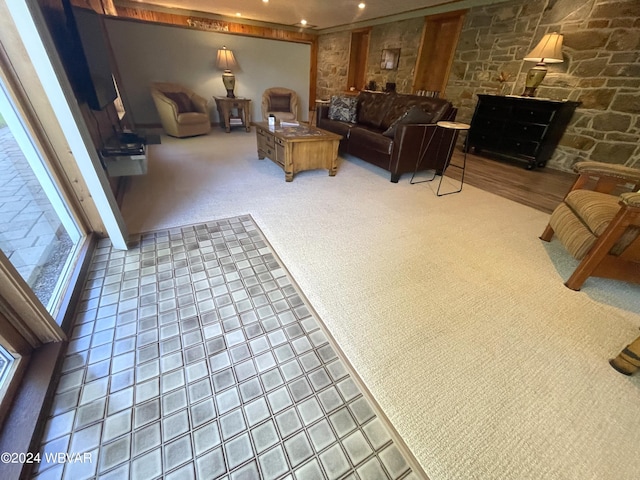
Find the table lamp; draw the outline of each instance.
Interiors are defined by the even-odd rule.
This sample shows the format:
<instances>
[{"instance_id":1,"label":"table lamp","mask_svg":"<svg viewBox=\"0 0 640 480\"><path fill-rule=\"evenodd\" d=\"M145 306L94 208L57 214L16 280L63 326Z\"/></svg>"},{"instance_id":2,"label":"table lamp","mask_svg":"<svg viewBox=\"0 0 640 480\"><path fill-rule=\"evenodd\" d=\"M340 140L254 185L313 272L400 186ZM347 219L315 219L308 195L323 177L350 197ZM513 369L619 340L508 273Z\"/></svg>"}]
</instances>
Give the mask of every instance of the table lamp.
<instances>
[{"instance_id":1,"label":"table lamp","mask_svg":"<svg viewBox=\"0 0 640 480\"><path fill-rule=\"evenodd\" d=\"M531 68L527 74L525 89L521 96L533 97L536 89L539 86L546 75L547 71L546 63L559 63L563 62L562 52L563 34L553 33L545 34L538 44L524 59L526 61L538 62L535 66Z\"/></svg>"},{"instance_id":2,"label":"table lamp","mask_svg":"<svg viewBox=\"0 0 640 480\"><path fill-rule=\"evenodd\" d=\"M218 49L217 54L216 65L218 69L224 70L222 77L223 83L227 92L227 97L232 98L236 98L233 91L235 86L235 77L231 71L232 69L236 69L238 66L234 54L224 46L222 49Z\"/></svg>"}]
</instances>

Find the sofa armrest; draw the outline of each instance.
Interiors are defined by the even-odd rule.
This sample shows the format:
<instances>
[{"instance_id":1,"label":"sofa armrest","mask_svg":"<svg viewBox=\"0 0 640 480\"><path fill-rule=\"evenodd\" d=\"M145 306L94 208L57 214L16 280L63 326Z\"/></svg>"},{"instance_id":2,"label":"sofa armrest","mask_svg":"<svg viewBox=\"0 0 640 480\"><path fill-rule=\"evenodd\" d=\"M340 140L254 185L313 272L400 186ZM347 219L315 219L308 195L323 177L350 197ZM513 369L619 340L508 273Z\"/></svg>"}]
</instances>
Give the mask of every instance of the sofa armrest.
<instances>
[{"instance_id":1,"label":"sofa armrest","mask_svg":"<svg viewBox=\"0 0 640 480\"><path fill-rule=\"evenodd\" d=\"M329 103L319 103L321 104L317 104L317 112L316 114L318 119L322 118L326 119L328 118L329 110Z\"/></svg>"},{"instance_id":2,"label":"sofa armrest","mask_svg":"<svg viewBox=\"0 0 640 480\"><path fill-rule=\"evenodd\" d=\"M405 124L398 127L394 138L391 165L391 173L401 174L415 171L417 163L421 162L419 168L423 170L433 169L440 174L445 166L449 146L456 131L439 128L434 124Z\"/></svg>"}]
</instances>

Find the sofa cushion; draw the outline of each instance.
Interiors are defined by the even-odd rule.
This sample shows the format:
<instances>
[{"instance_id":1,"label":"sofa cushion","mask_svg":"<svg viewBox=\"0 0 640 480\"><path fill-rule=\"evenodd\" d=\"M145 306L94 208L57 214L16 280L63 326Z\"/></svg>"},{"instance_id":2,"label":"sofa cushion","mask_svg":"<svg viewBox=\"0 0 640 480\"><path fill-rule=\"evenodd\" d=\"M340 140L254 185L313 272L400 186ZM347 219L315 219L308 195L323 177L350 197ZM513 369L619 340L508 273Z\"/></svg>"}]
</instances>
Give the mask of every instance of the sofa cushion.
<instances>
[{"instance_id":1,"label":"sofa cushion","mask_svg":"<svg viewBox=\"0 0 640 480\"><path fill-rule=\"evenodd\" d=\"M269 102L270 106L269 111L278 112L290 112L291 94L269 94Z\"/></svg>"},{"instance_id":2,"label":"sofa cushion","mask_svg":"<svg viewBox=\"0 0 640 480\"><path fill-rule=\"evenodd\" d=\"M414 105L391 124L388 129L383 132L383 135L394 138L398 126L404 124L430 124L433 118L433 113L424 111L418 105Z\"/></svg>"},{"instance_id":3,"label":"sofa cushion","mask_svg":"<svg viewBox=\"0 0 640 480\"><path fill-rule=\"evenodd\" d=\"M335 95L331 97L329 109L329 119L343 121L351 123L356 123L356 115L357 97L347 96L339 96Z\"/></svg>"},{"instance_id":4,"label":"sofa cushion","mask_svg":"<svg viewBox=\"0 0 640 480\"><path fill-rule=\"evenodd\" d=\"M418 105L422 110L433 114L432 123L442 120L444 116L451 107L450 102L444 99L412 95L399 94L394 96L393 102L386 110L386 114L380 126L384 130L390 127L392 123L413 106Z\"/></svg>"},{"instance_id":5,"label":"sofa cushion","mask_svg":"<svg viewBox=\"0 0 640 480\"><path fill-rule=\"evenodd\" d=\"M335 120L331 120L327 118L319 118L317 121L317 128L324 129L337 134L341 135L345 138L347 137L351 128L354 124Z\"/></svg>"},{"instance_id":6,"label":"sofa cushion","mask_svg":"<svg viewBox=\"0 0 640 480\"><path fill-rule=\"evenodd\" d=\"M371 128L356 126L351 129L349 133L349 147L356 147L359 145L364 145L369 150L377 151L386 155L390 155L392 150L393 140L387 137L383 136L379 130Z\"/></svg>"},{"instance_id":7,"label":"sofa cushion","mask_svg":"<svg viewBox=\"0 0 640 480\"><path fill-rule=\"evenodd\" d=\"M363 91L358 96L358 108L357 123L361 125L379 128L387 112L388 107L393 101L395 94L391 94L379 92Z\"/></svg>"},{"instance_id":8,"label":"sofa cushion","mask_svg":"<svg viewBox=\"0 0 640 480\"><path fill-rule=\"evenodd\" d=\"M186 93L182 92L163 92L162 94L171 100L176 103L177 107L178 113L191 112L196 111L189 97Z\"/></svg>"}]
</instances>

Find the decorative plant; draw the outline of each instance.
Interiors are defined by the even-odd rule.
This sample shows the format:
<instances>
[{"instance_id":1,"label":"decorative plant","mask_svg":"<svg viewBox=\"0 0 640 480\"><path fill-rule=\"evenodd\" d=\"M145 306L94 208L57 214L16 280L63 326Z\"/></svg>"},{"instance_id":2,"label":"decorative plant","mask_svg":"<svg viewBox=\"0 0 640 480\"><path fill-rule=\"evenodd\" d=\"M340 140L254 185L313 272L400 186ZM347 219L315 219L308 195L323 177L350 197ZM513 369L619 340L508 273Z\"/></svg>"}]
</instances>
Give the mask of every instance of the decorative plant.
<instances>
[{"instance_id":1,"label":"decorative plant","mask_svg":"<svg viewBox=\"0 0 640 480\"><path fill-rule=\"evenodd\" d=\"M511 75L509 73L502 71L499 75L496 80L499 82L499 86L497 90L498 94L501 95L503 94L504 83L508 81Z\"/></svg>"},{"instance_id":2,"label":"decorative plant","mask_svg":"<svg viewBox=\"0 0 640 480\"><path fill-rule=\"evenodd\" d=\"M508 81L511 75L510 74L503 71L502 71L498 77L497 78L501 85L502 84L507 81Z\"/></svg>"}]
</instances>

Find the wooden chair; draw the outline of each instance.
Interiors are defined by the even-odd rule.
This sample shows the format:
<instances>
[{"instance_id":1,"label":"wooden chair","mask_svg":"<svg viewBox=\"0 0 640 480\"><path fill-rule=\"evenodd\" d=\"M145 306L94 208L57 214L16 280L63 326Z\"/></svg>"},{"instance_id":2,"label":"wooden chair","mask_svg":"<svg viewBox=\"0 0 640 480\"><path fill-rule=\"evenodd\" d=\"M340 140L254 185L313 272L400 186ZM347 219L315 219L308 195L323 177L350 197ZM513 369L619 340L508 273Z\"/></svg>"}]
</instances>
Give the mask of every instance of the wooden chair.
<instances>
[{"instance_id":1,"label":"wooden chair","mask_svg":"<svg viewBox=\"0 0 640 480\"><path fill-rule=\"evenodd\" d=\"M631 375L639 370L640 370L640 336L638 338L622 350L618 356L610 360L610 365L619 372L627 375Z\"/></svg>"},{"instance_id":2,"label":"wooden chair","mask_svg":"<svg viewBox=\"0 0 640 480\"><path fill-rule=\"evenodd\" d=\"M569 192L551 215L549 223L540 238L545 241L550 241L555 234L563 245L574 258L581 262L565 284L570 289L579 290L588 277L593 276L640 283L640 186L640 170L620 165L588 161L575 163L574 169L579 175Z\"/></svg>"}]
</instances>

